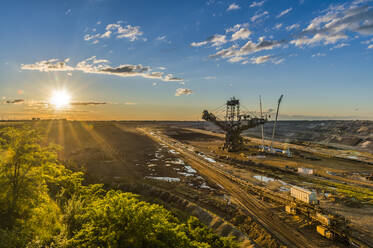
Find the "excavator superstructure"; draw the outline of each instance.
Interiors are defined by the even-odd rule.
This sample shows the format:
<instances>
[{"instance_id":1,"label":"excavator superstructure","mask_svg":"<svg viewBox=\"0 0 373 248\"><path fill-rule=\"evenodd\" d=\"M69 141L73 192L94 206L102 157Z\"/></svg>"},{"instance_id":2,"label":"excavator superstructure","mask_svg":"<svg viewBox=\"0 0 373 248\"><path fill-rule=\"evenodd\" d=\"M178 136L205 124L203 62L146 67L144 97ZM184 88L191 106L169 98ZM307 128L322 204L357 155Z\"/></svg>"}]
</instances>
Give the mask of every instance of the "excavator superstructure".
<instances>
[{"instance_id":1,"label":"excavator superstructure","mask_svg":"<svg viewBox=\"0 0 373 248\"><path fill-rule=\"evenodd\" d=\"M225 141L223 149L230 152L239 151L242 147L243 143L243 139L241 136L242 131L261 125L267 122L267 118L261 117L255 117L251 115L247 114L240 114L240 100L233 97L226 102L225 107L225 113L224 120L219 119L215 114L206 110L203 111L202 118L203 119L212 123L213 123L222 129L225 133Z\"/></svg>"}]
</instances>

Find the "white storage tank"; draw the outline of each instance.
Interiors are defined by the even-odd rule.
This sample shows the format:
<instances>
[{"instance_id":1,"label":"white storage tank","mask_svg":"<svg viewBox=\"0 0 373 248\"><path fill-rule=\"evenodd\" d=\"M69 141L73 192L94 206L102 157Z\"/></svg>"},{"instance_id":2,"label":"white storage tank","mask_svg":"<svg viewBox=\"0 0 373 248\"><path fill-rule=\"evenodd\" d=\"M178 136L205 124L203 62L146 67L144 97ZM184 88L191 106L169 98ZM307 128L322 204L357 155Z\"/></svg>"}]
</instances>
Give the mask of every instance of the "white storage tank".
<instances>
[{"instance_id":1,"label":"white storage tank","mask_svg":"<svg viewBox=\"0 0 373 248\"><path fill-rule=\"evenodd\" d=\"M293 197L301 201L308 203L317 203L317 199L316 192L313 192L309 190L300 187L294 186L292 186L290 192L292 197Z\"/></svg>"}]
</instances>

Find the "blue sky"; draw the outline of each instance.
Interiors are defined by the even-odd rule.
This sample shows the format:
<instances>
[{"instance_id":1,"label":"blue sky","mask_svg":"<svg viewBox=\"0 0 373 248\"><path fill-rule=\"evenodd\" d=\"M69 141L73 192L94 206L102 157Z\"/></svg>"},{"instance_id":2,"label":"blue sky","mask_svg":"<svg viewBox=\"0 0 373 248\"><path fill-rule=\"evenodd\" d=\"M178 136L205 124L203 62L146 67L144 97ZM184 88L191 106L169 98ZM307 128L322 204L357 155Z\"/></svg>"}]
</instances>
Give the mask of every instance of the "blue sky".
<instances>
[{"instance_id":1,"label":"blue sky","mask_svg":"<svg viewBox=\"0 0 373 248\"><path fill-rule=\"evenodd\" d=\"M2 34L0 41L0 114L2 118L58 117L65 116L72 119L155 119L198 120L204 108L212 109L221 105L231 96L239 97L243 105L252 110L258 110L258 96L262 95L265 109L274 108L278 97L284 94L281 119L373 119L373 2L368 0L342 1L293 0L221 1L216 0L194 1L135 1L91 0L87 1L7 1L0 10L0 30ZM63 109L53 108L48 102L53 91L65 89L71 96L71 105Z\"/></svg>"}]
</instances>

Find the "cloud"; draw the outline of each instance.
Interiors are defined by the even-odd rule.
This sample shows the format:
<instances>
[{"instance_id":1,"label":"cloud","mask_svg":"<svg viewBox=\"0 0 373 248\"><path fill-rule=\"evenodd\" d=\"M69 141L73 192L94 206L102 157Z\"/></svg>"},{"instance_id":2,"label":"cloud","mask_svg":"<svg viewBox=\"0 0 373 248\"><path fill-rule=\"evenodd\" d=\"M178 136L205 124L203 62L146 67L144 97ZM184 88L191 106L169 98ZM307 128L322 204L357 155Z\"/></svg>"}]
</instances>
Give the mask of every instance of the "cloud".
<instances>
[{"instance_id":1,"label":"cloud","mask_svg":"<svg viewBox=\"0 0 373 248\"><path fill-rule=\"evenodd\" d=\"M373 43L373 38L370 39L362 42L360 43L364 44L368 44Z\"/></svg>"},{"instance_id":2,"label":"cloud","mask_svg":"<svg viewBox=\"0 0 373 248\"><path fill-rule=\"evenodd\" d=\"M162 80L166 82L182 82L185 81L181 78L179 78L172 75L174 74L167 74Z\"/></svg>"},{"instance_id":3,"label":"cloud","mask_svg":"<svg viewBox=\"0 0 373 248\"><path fill-rule=\"evenodd\" d=\"M169 43L171 43L171 41L167 40L167 39L166 35L162 35L164 36L159 36L155 39L158 41Z\"/></svg>"},{"instance_id":4,"label":"cloud","mask_svg":"<svg viewBox=\"0 0 373 248\"><path fill-rule=\"evenodd\" d=\"M279 14L275 17L278 18L279 18L287 14L294 9L291 7L283 11Z\"/></svg>"},{"instance_id":5,"label":"cloud","mask_svg":"<svg viewBox=\"0 0 373 248\"><path fill-rule=\"evenodd\" d=\"M244 45L240 48L236 45L234 45L228 48L224 49L223 49L212 55L210 55L210 58L220 58L218 57L229 59L235 57L240 57L251 54L266 50L271 50L280 46L283 42L284 41L267 40L266 41L264 37L260 37L257 43L252 42L251 40L249 41Z\"/></svg>"},{"instance_id":6,"label":"cloud","mask_svg":"<svg viewBox=\"0 0 373 248\"><path fill-rule=\"evenodd\" d=\"M133 77L137 76L145 78L154 79L158 79L167 82L181 82L185 81L181 78L176 77L171 74L168 74L164 76L163 72L152 71L152 69L148 66L138 65L124 64L114 67L108 65L109 61L105 59L96 59L96 55L89 58L79 62L74 66L68 65L66 61L58 61L57 59L45 60L31 64L21 64L21 70L31 70L44 72L61 71L68 71L66 72L79 71L91 74L100 74L113 75L123 77Z\"/></svg>"},{"instance_id":7,"label":"cloud","mask_svg":"<svg viewBox=\"0 0 373 248\"><path fill-rule=\"evenodd\" d=\"M6 103L9 104L17 104L24 103L24 99L15 99L13 100L7 100Z\"/></svg>"},{"instance_id":8,"label":"cloud","mask_svg":"<svg viewBox=\"0 0 373 248\"><path fill-rule=\"evenodd\" d=\"M104 102L100 102L91 101L87 102L73 102L69 104L72 105L81 106L94 105L105 105L108 103Z\"/></svg>"},{"instance_id":9,"label":"cloud","mask_svg":"<svg viewBox=\"0 0 373 248\"><path fill-rule=\"evenodd\" d=\"M161 41L166 39L166 35L162 35L164 36L160 36L155 39Z\"/></svg>"},{"instance_id":10,"label":"cloud","mask_svg":"<svg viewBox=\"0 0 373 248\"><path fill-rule=\"evenodd\" d=\"M227 11L237 10L241 8L240 6L235 3L232 3L227 9Z\"/></svg>"},{"instance_id":11,"label":"cloud","mask_svg":"<svg viewBox=\"0 0 373 248\"><path fill-rule=\"evenodd\" d=\"M270 61L271 55L267 55L263 56L255 57L251 58L252 63L257 64L261 64L267 62L269 59Z\"/></svg>"},{"instance_id":12,"label":"cloud","mask_svg":"<svg viewBox=\"0 0 373 248\"><path fill-rule=\"evenodd\" d=\"M132 102L126 102L123 104L128 105L136 105L138 103Z\"/></svg>"},{"instance_id":13,"label":"cloud","mask_svg":"<svg viewBox=\"0 0 373 248\"><path fill-rule=\"evenodd\" d=\"M71 9L67 9L65 13L65 15L67 15L71 14Z\"/></svg>"},{"instance_id":14,"label":"cloud","mask_svg":"<svg viewBox=\"0 0 373 248\"><path fill-rule=\"evenodd\" d=\"M360 43L365 44L367 44L369 46L366 48L371 49L373 48L373 43L372 45L373 41L373 38L369 39L371 40L367 40Z\"/></svg>"},{"instance_id":15,"label":"cloud","mask_svg":"<svg viewBox=\"0 0 373 248\"><path fill-rule=\"evenodd\" d=\"M208 44L208 41L204 41L200 42L192 42L190 45L193 47L198 47L203 46Z\"/></svg>"},{"instance_id":16,"label":"cloud","mask_svg":"<svg viewBox=\"0 0 373 248\"><path fill-rule=\"evenodd\" d=\"M284 25L282 23L279 23L275 25L274 29L280 30L279 29Z\"/></svg>"},{"instance_id":17,"label":"cloud","mask_svg":"<svg viewBox=\"0 0 373 248\"><path fill-rule=\"evenodd\" d=\"M192 94L193 92L192 90L185 88L178 88L177 90L176 88L175 96L188 95Z\"/></svg>"},{"instance_id":18,"label":"cloud","mask_svg":"<svg viewBox=\"0 0 373 248\"><path fill-rule=\"evenodd\" d=\"M232 34L232 38L231 40L233 41L241 39L249 39L247 38L251 35L251 31L249 29L245 28L240 28L240 29Z\"/></svg>"},{"instance_id":19,"label":"cloud","mask_svg":"<svg viewBox=\"0 0 373 248\"><path fill-rule=\"evenodd\" d=\"M236 63L241 61L246 59L244 57L236 56L237 57L233 57L228 60L228 62L232 63Z\"/></svg>"},{"instance_id":20,"label":"cloud","mask_svg":"<svg viewBox=\"0 0 373 248\"><path fill-rule=\"evenodd\" d=\"M84 36L84 40L88 41L93 40L93 44L97 44L99 39L106 39L110 38L114 35L117 39L121 39L125 38L128 39L132 42L136 40L141 36L143 35L143 33L140 29L140 26L134 26L130 25L122 26L120 23L122 22L118 22L113 24L109 24L105 27L105 31L101 33L91 34L87 34Z\"/></svg>"},{"instance_id":21,"label":"cloud","mask_svg":"<svg viewBox=\"0 0 373 248\"><path fill-rule=\"evenodd\" d=\"M263 11L265 12L257 13L249 19L252 20L250 21L254 22L259 19L263 17L266 17L269 13L267 11Z\"/></svg>"},{"instance_id":22,"label":"cloud","mask_svg":"<svg viewBox=\"0 0 373 248\"><path fill-rule=\"evenodd\" d=\"M312 20L306 28L299 34L299 38L292 40L291 43L297 46L313 45L322 44L326 45L330 44L334 44L341 40L348 39L348 32L354 32L363 35L373 35L373 9L369 6L365 5L361 6L357 5L363 2L361 1L356 1L348 4L333 5L323 12L325 14L318 16Z\"/></svg>"},{"instance_id":23,"label":"cloud","mask_svg":"<svg viewBox=\"0 0 373 248\"><path fill-rule=\"evenodd\" d=\"M301 26L298 24L294 24L289 26L288 26L285 28L289 31L294 30L292 29L297 29Z\"/></svg>"},{"instance_id":24,"label":"cloud","mask_svg":"<svg viewBox=\"0 0 373 248\"><path fill-rule=\"evenodd\" d=\"M279 64L283 62L285 60L280 58L279 58L273 55L263 55L265 56L260 56L251 58L251 63L254 64L262 64L267 62L271 62L275 64Z\"/></svg>"},{"instance_id":25,"label":"cloud","mask_svg":"<svg viewBox=\"0 0 373 248\"><path fill-rule=\"evenodd\" d=\"M67 65L67 63L63 61L59 61L56 59L51 59L49 60L45 60L31 64L22 64L21 67L22 70L36 70L44 72L55 71L72 71L75 69L72 67Z\"/></svg>"},{"instance_id":26,"label":"cloud","mask_svg":"<svg viewBox=\"0 0 373 248\"><path fill-rule=\"evenodd\" d=\"M252 8L256 7L260 7L266 2L264 0L262 1L253 1L250 5L249 7Z\"/></svg>"},{"instance_id":27,"label":"cloud","mask_svg":"<svg viewBox=\"0 0 373 248\"><path fill-rule=\"evenodd\" d=\"M214 76L207 76L203 78L206 80L212 80L217 78Z\"/></svg>"},{"instance_id":28,"label":"cloud","mask_svg":"<svg viewBox=\"0 0 373 248\"><path fill-rule=\"evenodd\" d=\"M332 50L337 49L349 46L349 44L345 43L342 43L338 44L334 46L331 48L329 49Z\"/></svg>"},{"instance_id":29,"label":"cloud","mask_svg":"<svg viewBox=\"0 0 373 248\"><path fill-rule=\"evenodd\" d=\"M317 57L322 57L327 55L324 53L315 53L317 54L314 54L313 53L312 58Z\"/></svg>"},{"instance_id":30,"label":"cloud","mask_svg":"<svg viewBox=\"0 0 373 248\"><path fill-rule=\"evenodd\" d=\"M208 38L204 41L200 42L192 42L190 45L194 47L198 47L203 46L209 44L214 47L223 45L224 44L227 42L226 37L226 35L225 35L216 34Z\"/></svg>"}]
</instances>

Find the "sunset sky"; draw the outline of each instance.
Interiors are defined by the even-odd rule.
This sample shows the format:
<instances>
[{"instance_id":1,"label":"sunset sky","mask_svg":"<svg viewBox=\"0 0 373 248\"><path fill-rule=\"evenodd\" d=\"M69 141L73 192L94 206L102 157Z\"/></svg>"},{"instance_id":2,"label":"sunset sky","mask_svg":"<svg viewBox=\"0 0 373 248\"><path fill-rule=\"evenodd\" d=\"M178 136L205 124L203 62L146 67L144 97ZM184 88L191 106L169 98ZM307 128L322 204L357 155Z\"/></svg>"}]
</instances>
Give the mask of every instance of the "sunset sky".
<instances>
[{"instance_id":1,"label":"sunset sky","mask_svg":"<svg viewBox=\"0 0 373 248\"><path fill-rule=\"evenodd\" d=\"M258 96L262 95L264 110L274 109L279 95L284 94L280 118L285 119L373 119L373 1L367 0L344 1L310 0L249 0L221 1L217 0L169 1L134 1L104 0L70 1L4 1L0 10L0 119L44 118L150 120L200 120L202 109L213 109L222 105L231 96L237 96L246 108L257 111L259 107ZM56 104L56 92L66 94L68 103Z\"/></svg>"}]
</instances>

